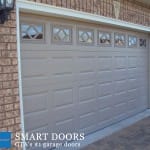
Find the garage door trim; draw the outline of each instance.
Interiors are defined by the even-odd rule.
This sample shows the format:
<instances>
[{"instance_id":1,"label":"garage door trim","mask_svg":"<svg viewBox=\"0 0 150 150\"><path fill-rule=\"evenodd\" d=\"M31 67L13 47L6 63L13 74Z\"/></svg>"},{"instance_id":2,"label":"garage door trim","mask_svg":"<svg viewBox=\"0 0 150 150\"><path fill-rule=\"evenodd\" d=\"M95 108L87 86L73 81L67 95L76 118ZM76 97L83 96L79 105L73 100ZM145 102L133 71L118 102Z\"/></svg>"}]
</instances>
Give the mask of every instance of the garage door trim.
<instances>
[{"instance_id":1,"label":"garage door trim","mask_svg":"<svg viewBox=\"0 0 150 150\"><path fill-rule=\"evenodd\" d=\"M17 0L17 8L19 8L19 11L24 12L30 13L30 12L38 14L41 14L49 16L56 16L65 18L69 18L74 19L72 18L79 20L89 21L95 23L99 23L108 24L116 26L125 27L123 28L128 28L136 30L142 30L140 31L150 32L150 27L148 27L141 25L136 24L111 18L97 15L95 14L88 13L86 12L78 11L70 9L53 6L45 4L32 2L25 0Z\"/></svg>"}]
</instances>

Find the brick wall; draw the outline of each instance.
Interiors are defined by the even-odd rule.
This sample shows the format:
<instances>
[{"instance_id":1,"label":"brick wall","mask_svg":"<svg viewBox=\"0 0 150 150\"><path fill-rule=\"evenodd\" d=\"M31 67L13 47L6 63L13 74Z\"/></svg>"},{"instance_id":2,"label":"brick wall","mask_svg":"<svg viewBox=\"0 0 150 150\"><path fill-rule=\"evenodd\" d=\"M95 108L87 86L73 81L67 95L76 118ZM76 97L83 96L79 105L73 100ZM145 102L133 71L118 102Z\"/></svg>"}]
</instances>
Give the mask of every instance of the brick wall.
<instances>
[{"instance_id":1,"label":"brick wall","mask_svg":"<svg viewBox=\"0 0 150 150\"><path fill-rule=\"evenodd\" d=\"M20 115L18 85L18 75L17 60L16 37L16 20L15 11L11 13L9 21L4 24L5 25L0 25L0 131L11 131L15 133L15 132L20 131ZM33 0L31 1L41 2L61 7L66 7L68 8L91 13L94 13L109 17L114 17L113 7L112 2L112 0L98 0L100 1L94 0ZM146 6L136 3L134 3L128 0L123 0L121 5L122 9L121 10L120 19L123 20L150 26L150 9Z\"/></svg>"},{"instance_id":2,"label":"brick wall","mask_svg":"<svg viewBox=\"0 0 150 150\"><path fill-rule=\"evenodd\" d=\"M18 86L18 77L17 58L16 39L16 19L15 12L12 12L10 16L10 20L3 25L0 25L0 131L10 131L15 132L20 131L20 109L19 105Z\"/></svg>"},{"instance_id":3,"label":"brick wall","mask_svg":"<svg viewBox=\"0 0 150 150\"><path fill-rule=\"evenodd\" d=\"M80 11L96 14L113 18L115 18L114 10L113 5L113 0L28 0L30 1L39 2L48 4L60 7L63 7ZM150 26L150 4L149 6L145 4L138 2L135 0L120 0L121 2L121 10L119 19L122 20L129 22L130 22L147 26Z\"/></svg>"}]
</instances>

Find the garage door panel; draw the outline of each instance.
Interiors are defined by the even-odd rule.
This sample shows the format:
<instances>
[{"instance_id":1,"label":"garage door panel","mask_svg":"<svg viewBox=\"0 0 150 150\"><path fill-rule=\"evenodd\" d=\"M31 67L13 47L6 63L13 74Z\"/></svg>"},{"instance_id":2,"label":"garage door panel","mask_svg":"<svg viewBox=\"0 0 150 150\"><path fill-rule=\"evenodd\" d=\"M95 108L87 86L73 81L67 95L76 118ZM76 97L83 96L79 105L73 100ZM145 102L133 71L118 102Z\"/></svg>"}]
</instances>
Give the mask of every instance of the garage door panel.
<instances>
[{"instance_id":1,"label":"garage door panel","mask_svg":"<svg viewBox=\"0 0 150 150\"><path fill-rule=\"evenodd\" d=\"M43 76L39 77L27 77L22 79L23 87L23 88L27 87L31 87L32 88L33 87L45 85L47 88L48 84L48 78L46 76Z\"/></svg>"},{"instance_id":2,"label":"garage door panel","mask_svg":"<svg viewBox=\"0 0 150 150\"><path fill-rule=\"evenodd\" d=\"M52 62L52 64L50 70L54 76L57 75L59 75L72 74L73 70L73 59L71 57L67 58L63 57L64 58L56 58L54 59L53 57Z\"/></svg>"},{"instance_id":3,"label":"garage door panel","mask_svg":"<svg viewBox=\"0 0 150 150\"><path fill-rule=\"evenodd\" d=\"M113 86L112 82L108 82L110 83L99 84L98 87L98 96L101 97L111 95L113 91Z\"/></svg>"},{"instance_id":4,"label":"garage door panel","mask_svg":"<svg viewBox=\"0 0 150 150\"><path fill-rule=\"evenodd\" d=\"M88 101L80 103L79 104L79 105L77 109L78 112L79 110L79 113L77 113L81 116L83 116L87 114L94 113L95 113L96 109L96 99L93 99Z\"/></svg>"},{"instance_id":5,"label":"garage door panel","mask_svg":"<svg viewBox=\"0 0 150 150\"><path fill-rule=\"evenodd\" d=\"M88 85L83 85L81 86L80 84L79 91L79 101L82 101L80 102L90 100L94 98L95 98L95 91L96 93L95 85L93 84L86 84Z\"/></svg>"},{"instance_id":6,"label":"garage door panel","mask_svg":"<svg viewBox=\"0 0 150 150\"><path fill-rule=\"evenodd\" d=\"M115 56L115 68L118 69L123 69L127 68L127 60L126 56Z\"/></svg>"},{"instance_id":7,"label":"garage door panel","mask_svg":"<svg viewBox=\"0 0 150 150\"><path fill-rule=\"evenodd\" d=\"M26 131L28 131L44 127L48 125L48 118L47 120L48 116L48 112L46 109L45 111L41 111L28 114L25 115L25 119L24 117Z\"/></svg>"},{"instance_id":8,"label":"garage door panel","mask_svg":"<svg viewBox=\"0 0 150 150\"><path fill-rule=\"evenodd\" d=\"M117 81L122 80L126 80L127 78L127 70L125 69L121 69L119 70L115 70L114 74L114 78L116 81L119 80Z\"/></svg>"},{"instance_id":9,"label":"garage door panel","mask_svg":"<svg viewBox=\"0 0 150 150\"><path fill-rule=\"evenodd\" d=\"M97 81L100 83L104 83L111 82L113 79L113 72L111 71L99 71L97 74Z\"/></svg>"},{"instance_id":10,"label":"garage door panel","mask_svg":"<svg viewBox=\"0 0 150 150\"><path fill-rule=\"evenodd\" d=\"M79 125L80 131L85 132L83 133L88 134L92 131L95 130L96 126L96 121L97 123L96 117L96 113L92 112L84 115L82 115L80 116Z\"/></svg>"},{"instance_id":11,"label":"garage door panel","mask_svg":"<svg viewBox=\"0 0 150 150\"><path fill-rule=\"evenodd\" d=\"M121 81L116 81L115 84L115 93L118 93L126 91L128 88L128 84L127 80L119 80Z\"/></svg>"},{"instance_id":12,"label":"garage door panel","mask_svg":"<svg viewBox=\"0 0 150 150\"><path fill-rule=\"evenodd\" d=\"M47 63L47 61L43 59L39 60L41 59L25 59L21 60L23 61L23 66L22 66L25 70L27 69L30 71L26 72L26 71L24 72L23 70L23 77L29 77L33 76L31 77L36 76L34 77L38 76L42 76L45 75L46 71L46 68L45 67Z\"/></svg>"},{"instance_id":13,"label":"garage door panel","mask_svg":"<svg viewBox=\"0 0 150 150\"><path fill-rule=\"evenodd\" d=\"M127 103L123 102L121 103L116 104L114 109L115 111L115 116L125 114L123 113L127 113Z\"/></svg>"},{"instance_id":14,"label":"garage door panel","mask_svg":"<svg viewBox=\"0 0 150 150\"><path fill-rule=\"evenodd\" d=\"M68 133L72 133L78 131L75 127L74 129L73 126L75 126L75 121L73 119L69 119L61 122L56 122L55 129L54 131L57 133L64 133L64 134Z\"/></svg>"},{"instance_id":15,"label":"garage door panel","mask_svg":"<svg viewBox=\"0 0 150 150\"><path fill-rule=\"evenodd\" d=\"M133 100L128 101L128 111L133 111L131 112L136 111L136 109L138 105L138 103L136 99L131 99Z\"/></svg>"},{"instance_id":16,"label":"garage door panel","mask_svg":"<svg viewBox=\"0 0 150 150\"><path fill-rule=\"evenodd\" d=\"M68 123L72 125L73 122L74 124L75 116L75 111L73 105L72 106L63 108L64 107L57 109L59 108L55 109L53 107L53 113L55 116L54 121L53 119L54 123L54 126L57 127L61 125L62 124L64 124L66 126ZM71 125L70 128L72 127Z\"/></svg>"},{"instance_id":17,"label":"garage door panel","mask_svg":"<svg viewBox=\"0 0 150 150\"><path fill-rule=\"evenodd\" d=\"M97 62L97 66L99 71L110 71L112 68L112 57L106 56L101 57L103 56L99 57L98 56Z\"/></svg>"},{"instance_id":18,"label":"garage door panel","mask_svg":"<svg viewBox=\"0 0 150 150\"><path fill-rule=\"evenodd\" d=\"M139 90L137 89L130 89L132 90L128 90L128 99L131 100L139 98L138 97Z\"/></svg>"},{"instance_id":19,"label":"garage door panel","mask_svg":"<svg viewBox=\"0 0 150 150\"><path fill-rule=\"evenodd\" d=\"M93 71L89 71L91 70L87 71L84 71L77 74L77 78L82 81L83 80L92 80L96 78L96 73Z\"/></svg>"},{"instance_id":20,"label":"garage door panel","mask_svg":"<svg viewBox=\"0 0 150 150\"><path fill-rule=\"evenodd\" d=\"M67 88L69 89L64 89L52 91L54 92L54 107L59 107L65 105L73 104L73 89L71 88Z\"/></svg>"},{"instance_id":21,"label":"garage door panel","mask_svg":"<svg viewBox=\"0 0 150 150\"><path fill-rule=\"evenodd\" d=\"M128 76L128 79L133 79L138 78L139 74L138 73L138 69L136 68L130 68L130 70L129 68L127 72Z\"/></svg>"},{"instance_id":22,"label":"garage door panel","mask_svg":"<svg viewBox=\"0 0 150 150\"><path fill-rule=\"evenodd\" d=\"M44 49L39 51L35 51L37 50L35 49L29 51L25 49L23 50L22 48L21 54L21 58L24 59L31 59L31 60L36 58L37 59L41 59L45 60L46 59L48 55L47 56L47 51L44 51Z\"/></svg>"},{"instance_id":23,"label":"garage door panel","mask_svg":"<svg viewBox=\"0 0 150 150\"><path fill-rule=\"evenodd\" d=\"M40 94L48 92L47 88L48 90L48 86L42 85L39 86L28 87L24 87L22 88L23 90L23 95L26 96L37 94Z\"/></svg>"},{"instance_id":24,"label":"garage door panel","mask_svg":"<svg viewBox=\"0 0 150 150\"><path fill-rule=\"evenodd\" d=\"M102 109L99 109L98 114L99 115L98 122L104 122L108 121L113 118L114 114L113 112L115 111L110 107L106 107Z\"/></svg>"},{"instance_id":25,"label":"garage door panel","mask_svg":"<svg viewBox=\"0 0 150 150\"><path fill-rule=\"evenodd\" d=\"M129 57L128 58L128 68L136 68L137 66L137 57L135 56L131 56Z\"/></svg>"},{"instance_id":26,"label":"garage door panel","mask_svg":"<svg viewBox=\"0 0 150 150\"><path fill-rule=\"evenodd\" d=\"M104 108L113 106L114 103L113 100L114 97L111 95L107 95L109 96L98 97L97 100L97 109L99 110L104 109Z\"/></svg>"},{"instance_id":27,"label":"garage door panel","mask_svg":"<svg viewBox=\"0 0 150 150\"><path fill-rule=\"evenodd\" d=\"M64 82L73 82L75 80L75 76L71 73L69 72L67 73L68 72L64 73L60 74L62 73L58 74L56 74L51 76L51 83L52 83L59 82L57 83Z\"/></svg>"},{"instance_id":28,"label":"garage door panel","mask_svg":"<svg viewBox=\"0 0 150 150\"><path fill-rule=\"evenodd\" d=\"M137 87L137 83L138 85L137 81L139 80L135 79L129 79L128 82L128 88L129 90L134 89L138 88Z\"/></svg>"},{"instance_id":29,"label":"garage door panel","mask_svg":"<svg viewBox=\"0 0 150 150\"><path fill-rule=\"evenodd\" d=\"M128 94L125 90L125 92L122 92L115 94L114 99L115 99L114 102L115 105L120 103L127 102L128 98Z\"/></svg>"},{"instance_id":30,"label":"garage door panel","mask_svg":"<svg viewBox=\"0 0 150 150\"><path fill-rule=\"evenodd\" d=\"M25 106L24 111L25 115L26 113L30 113L34 112L43 111L47 109L48 94L49 93L40 93L42 94L37 94L28 96L24 96L24 108Z\"/></svg>"}]
</instances>

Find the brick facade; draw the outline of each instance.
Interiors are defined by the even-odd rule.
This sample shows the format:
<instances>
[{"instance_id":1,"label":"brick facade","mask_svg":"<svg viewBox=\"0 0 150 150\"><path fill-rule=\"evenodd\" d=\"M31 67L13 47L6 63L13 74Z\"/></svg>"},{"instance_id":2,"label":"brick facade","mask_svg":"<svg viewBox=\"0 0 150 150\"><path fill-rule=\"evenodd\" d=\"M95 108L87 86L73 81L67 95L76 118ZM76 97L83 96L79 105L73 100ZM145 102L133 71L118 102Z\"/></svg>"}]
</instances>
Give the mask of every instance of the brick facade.
<instances>
[{"instance_id":1,"label":"brick facade","mask_svg":"<svg viewBox=\"0 0 150 150\"><path fill-rule=\"evenodd\" d=\"M11 13L9 21L4 24L5 25L0 25L0 131L10 131L15 132L20 131L20 112L18 85L18 72L16 43L16 16L15 11Z\"/></svg>"},{"instance_id":2,"label":"brick facade","mask_svg":"<svg viewBox=\"0 0 150 150\"><path fill-rule=\"evenodd\" d=\"M11 13L9 21L4 24L5 25L0 25L0 131L10 131L15 132L20 131L20 115L18 81L18 72L17 59L16 36L16 18L15 11ZM114 12L112 0L31 0L33 1L45 3L52 5L69 8L69 9L73 9L101 15L109 17L114 18ZM150 6L142 5L139 3L133 3L133 0L122 0L121 7L121 12L120 17L119 19L147 26L150 26Z\"/></svg>"},{"instance_id":3,"label":"brick facade","mask_svg":"<svg viewBox=\"0 0 150 150\"><path fill-rule=\"evenodd\" d=\"M113 0L28 0L30 1L39 2L48 4L53 5L59 7L63 7L80 11L82 11L108 17L112 18L116 18L115 17L114 13ZM120 0L121 2L121 10L119 18L121 20L134 23L139 24L146 26L150 26L150 4L149 6L142 3L138 2L135 0Z\"/></svg>"}]
</instances>

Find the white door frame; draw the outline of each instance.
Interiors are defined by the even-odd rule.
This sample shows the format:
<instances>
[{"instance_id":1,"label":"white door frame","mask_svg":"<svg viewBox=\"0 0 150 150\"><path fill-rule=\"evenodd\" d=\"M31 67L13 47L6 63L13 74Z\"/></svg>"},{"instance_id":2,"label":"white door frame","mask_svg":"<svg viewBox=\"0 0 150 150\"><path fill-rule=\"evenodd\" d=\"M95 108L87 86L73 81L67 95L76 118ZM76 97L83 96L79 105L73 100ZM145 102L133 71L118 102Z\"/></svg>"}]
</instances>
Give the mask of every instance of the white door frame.
<instances>
[{"instance_id":1,"label":"white door frame","mask_svg":"<svg viewBox=\"0 0 150 150\"><path fill-rule=\"evenodd\" d=\"M17 46L18 58L18 62L19 86L19 93L20 103L21 121L21 127L22 133L25 133L24 122L23 100L22 89L22 77L21 70L22 70L21 66L21 62L20 49L21 51L20 42L20 12L33 13L42 15L58 17L67 18L89 22L91 22L99 24L104 24L126 28L134 30L142 31L143 32L150 33L150 27L148 27L136 24L123 21L98 15L84 12L73 10L65 8L60 8L53 6L45 4L33 2L26 0L16 0L16 13L17 31ZM149 102L149 109L150 107L150 100ZM24 144L24 150L26 149Z\"/></svg>"}]
</instances>

